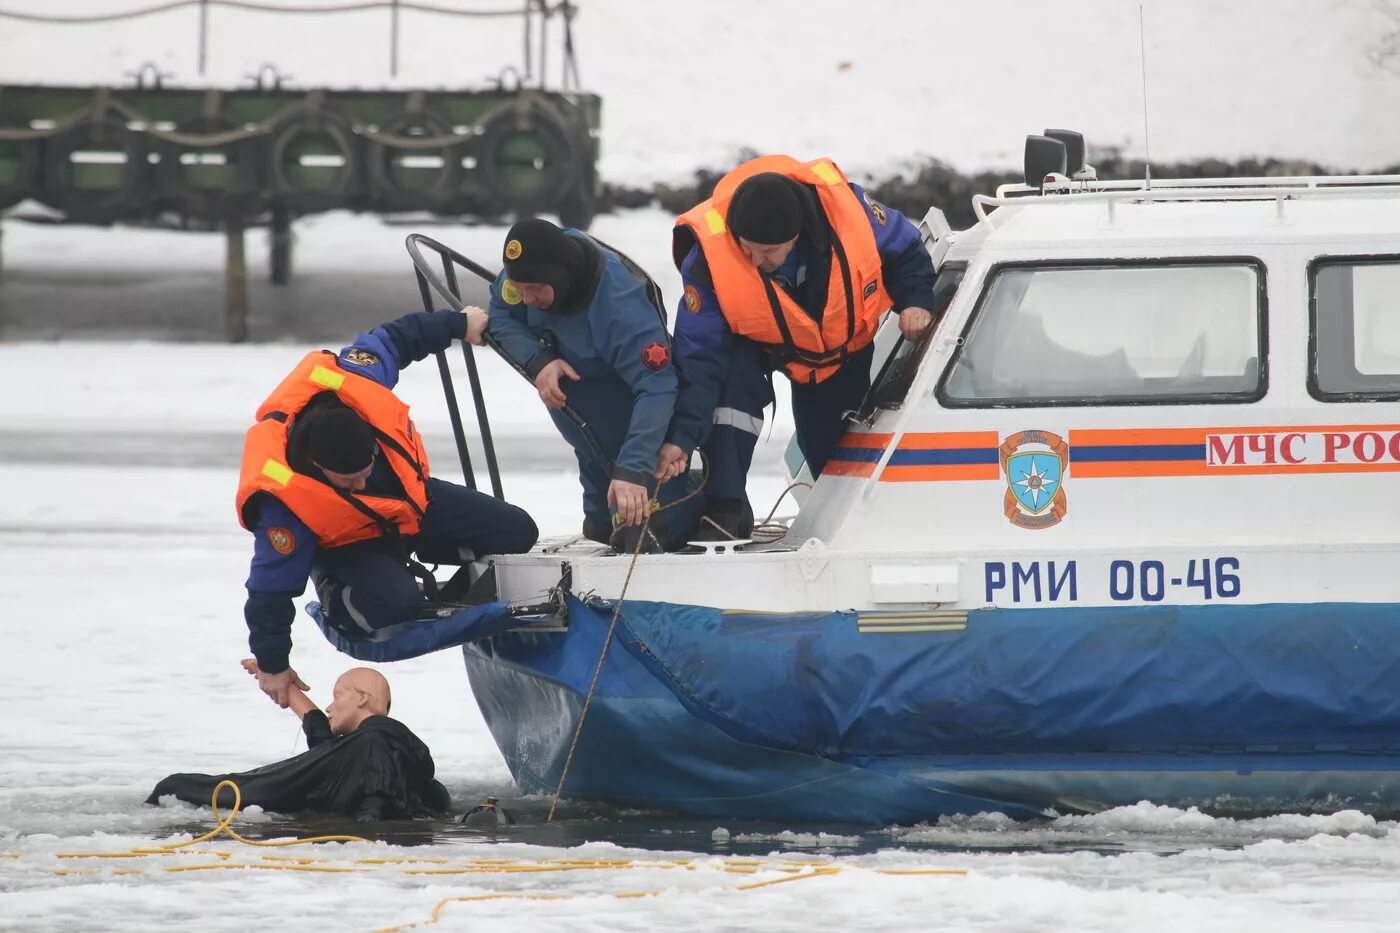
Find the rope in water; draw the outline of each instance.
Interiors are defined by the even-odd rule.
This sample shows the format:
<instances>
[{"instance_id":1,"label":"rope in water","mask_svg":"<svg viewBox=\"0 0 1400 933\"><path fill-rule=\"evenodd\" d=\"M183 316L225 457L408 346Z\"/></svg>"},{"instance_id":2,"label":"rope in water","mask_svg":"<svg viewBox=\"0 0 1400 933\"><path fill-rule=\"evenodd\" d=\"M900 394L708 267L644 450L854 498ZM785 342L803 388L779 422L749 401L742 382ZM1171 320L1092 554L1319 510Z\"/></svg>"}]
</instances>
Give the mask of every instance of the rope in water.
<instances>
[{"instance_id":1,"label":"rope in water","mask_svg":"<svg viewBox=\"0 0 1400 933\"><path fill-rule=\"evenodd\" d=\"M546 823L552 823L564 785L601 673L612 637L615 631L630 582L639 556L648 535L651 518L653 513L649 511L642 524L622 588L615 604L611 620L600 651L590 683L546 819ZM703 479L701 485L686 497L696 494L703 485ZM680 504L684 498L670 505Z\"/></svg>"},{"instance_id":2,"label":"rope in water","mask_svg":"<svg viewBox=\"0 0 1400 933\"><path fill-rule=\"evenodd\" d=\"M645 518L617 601L591 679L546 820L549 824L553 822L555 813L601 673L611 641L616 629L636 564L647 536L652 515L679 505L698 495L705 487L708 480L708 463L702 460L702 477L696 487L679 499L651 510ZM785 496L798 486L812 487L810 483L796 481L789 484L778 497L769 513L755 529L768 528L770 535L768 542L779 540L787 531L787 526L770 522ZM702 519L732 539L736 537L707 517ZM775 527L782 530L776 534L771 533Z\"/></svg>"}]
</instances>

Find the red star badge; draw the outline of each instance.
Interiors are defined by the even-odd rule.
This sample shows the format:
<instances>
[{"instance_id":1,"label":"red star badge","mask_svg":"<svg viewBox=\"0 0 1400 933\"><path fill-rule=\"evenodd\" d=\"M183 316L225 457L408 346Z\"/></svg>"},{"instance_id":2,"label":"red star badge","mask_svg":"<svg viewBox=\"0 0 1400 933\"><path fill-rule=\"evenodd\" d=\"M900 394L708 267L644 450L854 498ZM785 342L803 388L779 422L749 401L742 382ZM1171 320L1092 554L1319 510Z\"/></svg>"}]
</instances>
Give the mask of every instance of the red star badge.
<instances>
[{"instance_id":1,"label":"red star badge","mask_svg":"<svg viewBox=\"0 0 1400 933\"><path fill-rule=\"evenodd\" d=\"M653 341L645 346L641 352L641 359L645 366L652 370L660 370L666 367L670 361L670 351L668 346L660 341Z\"/></svg>"}]
</instances>

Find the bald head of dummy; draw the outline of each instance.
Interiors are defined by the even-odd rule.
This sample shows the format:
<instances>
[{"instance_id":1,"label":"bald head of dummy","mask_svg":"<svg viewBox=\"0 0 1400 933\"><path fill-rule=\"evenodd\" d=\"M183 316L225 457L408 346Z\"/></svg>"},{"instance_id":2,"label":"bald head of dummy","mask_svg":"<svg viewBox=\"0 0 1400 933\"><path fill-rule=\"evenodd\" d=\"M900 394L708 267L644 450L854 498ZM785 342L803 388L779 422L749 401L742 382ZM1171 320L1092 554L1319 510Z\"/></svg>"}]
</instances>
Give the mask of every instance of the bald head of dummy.
<instances>
[{"instance_id":1,"label":"bald head of dummy","mask_svg":"<svg viewBox=\"0 0 1400 933\"><path fill-rule=\"evenodd\" d=\"M386 679L378 672L368 668L354 668L345 672L335 683L332 702L325 709L332 732L337 735L343 735L353 731L369 716L388 714L391 702L390 688Z\"/></svg>"}]
</instances>

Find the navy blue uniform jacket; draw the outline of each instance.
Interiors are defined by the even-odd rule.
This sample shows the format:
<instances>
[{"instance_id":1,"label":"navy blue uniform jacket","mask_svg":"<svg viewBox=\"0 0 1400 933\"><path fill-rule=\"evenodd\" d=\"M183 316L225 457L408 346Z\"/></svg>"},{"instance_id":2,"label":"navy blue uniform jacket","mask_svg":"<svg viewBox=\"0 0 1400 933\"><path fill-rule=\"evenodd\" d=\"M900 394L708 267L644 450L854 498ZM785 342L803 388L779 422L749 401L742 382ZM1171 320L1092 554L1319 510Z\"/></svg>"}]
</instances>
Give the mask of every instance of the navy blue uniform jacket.
<instances>
[{"instance_id":1,"label":"navy blue uniform jacket","mask_svg":"<svg viewBox=\"0 0 1400 933\"><path fill-rule=\"evenodd\" d=\"M291 644L290 630L295 616L294 598L303 592L318 548L316 536L291 510L271 495L259 494L252 499L257 509L254 554L247 583L248 596L244 612L249 631L249 646L263 672L279 673L288 669ZM408 314L357 336L354 342L340 351L337 363L345 369L371 379L391 390L397 383L401 369L449 346L452 341L465 337L467 317L459 312L421 312ZM404 496L404 491L386 457L377 457L365 491L380 496ZM270 533L275 527L290 532L292 549L284 553L273 546ZM351 360L347 354L356 349L368 351L378 362L367 366Z\"/></svg>"},{"instance_id":2,"label":"navy blue uniform jacket","mask_svg":"<svg viewBox=\"0 0 1400 933\"><path fill-rule=\"evenodd\" d=\"M551 313L519 302L507 303L501 289L507 278L503 272L491 286L490 332L505 352L533 377L554 358L564 359L583 379L617 377L631 389L634 400L626 435L614 465L613 478L645 485L654 480L657 455L673 413L677 391L677 377L670 363L670 340L662 318L648 298L645 283L628 271L616 254L599 246L577 230L565 228L566 235L587 240L588 247L600 249L604 260L593 300L586 310L570 313ZM570 380L563 379L560 386L567 397Z\"/></svg>"}]
</instances>

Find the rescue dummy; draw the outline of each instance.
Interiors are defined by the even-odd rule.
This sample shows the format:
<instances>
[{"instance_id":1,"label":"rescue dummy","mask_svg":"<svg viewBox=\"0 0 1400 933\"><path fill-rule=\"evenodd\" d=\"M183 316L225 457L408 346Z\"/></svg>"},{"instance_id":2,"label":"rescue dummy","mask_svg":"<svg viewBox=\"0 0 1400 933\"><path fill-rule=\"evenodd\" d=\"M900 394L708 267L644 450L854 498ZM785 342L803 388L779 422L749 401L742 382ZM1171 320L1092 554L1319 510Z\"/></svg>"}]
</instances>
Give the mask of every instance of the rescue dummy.
<instances>
[{"instance_id":1,"label":"rescue dummy","mask_svg":"<svg viewBox=\"0 0 1400 933\"><path fill-rule=\"evenodd\" d=\"M152 805L168 794L189 803L208 804L221 780L237 782L244 807L254 805L276 812L314 811L349 815L362 822L430 815L445 812L450 806L449 793L434 777L434 764L428 747L401 723L388 717L391 699L388 681L379 673L367 668L354 668L342 674L334 685L332 701L324 713L297 686L290 687L289 706L300 717L309 749L300 755L246 772L216 775L192 773L173 774L160 781L145 802ZM235 796L230 788L220 790L219 807L232 808ZM260 671L252 658L241 662L251 676Z\"/></svg>"}]
</instances>

